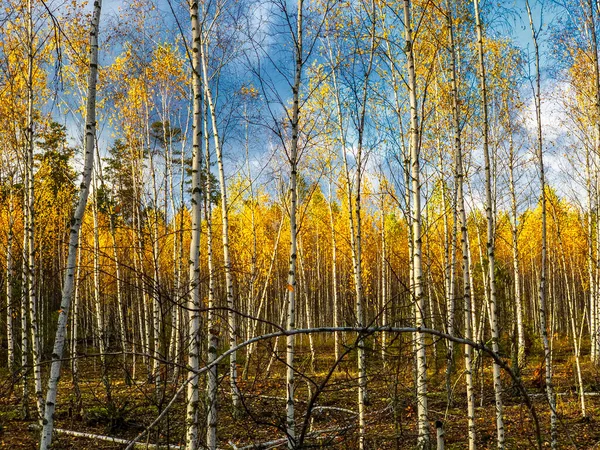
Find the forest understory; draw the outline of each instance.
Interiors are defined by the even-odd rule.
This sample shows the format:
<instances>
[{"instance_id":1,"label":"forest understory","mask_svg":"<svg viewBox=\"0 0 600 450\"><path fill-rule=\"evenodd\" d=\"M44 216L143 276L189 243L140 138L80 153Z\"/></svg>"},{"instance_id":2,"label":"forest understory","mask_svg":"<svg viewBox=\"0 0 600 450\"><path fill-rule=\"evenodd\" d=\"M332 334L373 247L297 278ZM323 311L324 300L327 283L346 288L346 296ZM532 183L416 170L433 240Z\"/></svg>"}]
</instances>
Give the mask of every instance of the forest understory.
<instances>
[{"instance_id":1,"label":"forest understory","mask_svg":"<svg viewBox=\"0 0 600 450\"><path fill-rule=\"evenodd\" d=\"M152 423L184 381L183 376L173 379L173 367L164 373L169 375L167 383L161 387L162 404L157 403L156 384L148 382L142 362L137 367L138 379L125 381L121 356L108 357L111 401L107 401L97 353L91 347L80 355L79 378L80 402L75 390L71 371L66 369L60 382L55 424L56 429L130 440ZM297 434L307 433L303 448L328 448L345 449L358 447L356 350L351 351L336 367L332 348L322 341L318 343L317 359L313 363L307 342L297 346L297 369L305 378L296 388ZM242 397L242 409L236 414L232 412L227 376L220 376L219 433L222 449L251 448L284 448L287 443L285 436L285 365L279 360L267 374L264 368L272 353L266 345L252 356L248 372L238 383ZM369 350L369 412L367 416L366 449L412 449L417 447L417 431L414 368L410 342L397 340L388 349L388 362L384 367L377 351ZM570 344L557 338L554 342L553 364L559 421L558 448L595 449L600 445L600 370L588 361L582 364L587 416L581 414L574 361ZM466 405L462 363L455 368L452 385L452 399L449 403L445 383L445 345L437 340L438 358L431 362L429 400L431 432L435 436L435 420L444 423L446 449L465 449ZM20 391L3 372L0 396L0 449L31 449L37 446L39 428L33 419L23 420ZM503 374L506 449L531 449L536 447L535 429L532 416L517 388L507 374ZM496 449L496 437L492 364L490 358L484 357L475 363L477 445L482 449ZM544 448L549 447L549 410L544 391L543 362L539 348L533 348L521 373L521 379L536 410L541 427ZM145 444L162 444L157 448L184 448L185 436L185 400L180 396L161 421L140 442L139 448L146 448ZM105 450L126 448L124 443L113 443L93 437L78 437L58 431L53 446L57 449ZM30 411L36 410L31 401Z\"/></svg>"}]
</instances>

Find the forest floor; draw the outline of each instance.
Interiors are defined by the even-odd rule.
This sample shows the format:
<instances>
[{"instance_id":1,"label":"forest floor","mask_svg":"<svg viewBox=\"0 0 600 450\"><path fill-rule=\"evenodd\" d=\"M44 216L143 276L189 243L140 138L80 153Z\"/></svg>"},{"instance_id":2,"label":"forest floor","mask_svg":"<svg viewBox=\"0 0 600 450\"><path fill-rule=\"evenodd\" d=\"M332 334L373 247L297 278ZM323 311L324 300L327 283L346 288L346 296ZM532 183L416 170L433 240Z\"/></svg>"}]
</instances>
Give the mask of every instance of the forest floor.
<instances>
[{"instance_id":1,"label":"forest floor","mask_svg":"<svg viewBox=\"0 0 600 450\"><path fill-rule=\"evenodd\" d=\"M182 376L175 382L171 380L161 385L162 393L157 395L156 385L140 378L127 385L118 357L110 362L110 403L108 401L97 358L82 358L80 362L79 385L81 404L79 408L70 370L65 367L59 389L55 427L69 430L128 439L132 439L157 416L183 382ZM333 361L331 349L323 347L313 369L307 348L298 352L297 403L298 436L304 434L304 448L357 448L357 425L356 360L351 357L332 370ZM251 359L249 375L240 381L242 405L234 415L228 393L228 378L221 378L220 391L218 434L221 449L232 449L284 438L285 392L284 364L274 364L272 372L266 373L267 357ZM372 354L369 369L369 403L367 407L367 449L413 449L416 442L416 407L411 359L407 349L390 354L386 367ZM583 419L577 390L575 363L570 345L554 340L554 381L560 422L558 430L559 448L600 449L600 373L584 354L582 361L587 417ZM444 349L439 345L437 364L431 363L429 374L429 415L433 433L435 420L443 421L446 437L446 449L467 449L466 394L460 360L452 378L453 402L448 404L445 380ZM35 428L35 420L22 420L21 387L17 385L10 389L5 372L0 392L0 449L36 449L39 432ZM509 377L503 373L506 449L535 449L536 445L532 416ZM496 429L491 360L485 357L483 367L479 364L476 380L476 416L478 449L495 448ZM549 439L549 409L545 397L541 357L531 355L522 373L522 380L536 409L544 441ZM181 397L169 411L162 422L141 442L180 444L184 438L185 405ZM56 433L53 443L54 449L122 449L126 445ZM311 415L306 414L312 400ZM34 402L28 406L34 412Z\"/></svg>"}]
</instances>

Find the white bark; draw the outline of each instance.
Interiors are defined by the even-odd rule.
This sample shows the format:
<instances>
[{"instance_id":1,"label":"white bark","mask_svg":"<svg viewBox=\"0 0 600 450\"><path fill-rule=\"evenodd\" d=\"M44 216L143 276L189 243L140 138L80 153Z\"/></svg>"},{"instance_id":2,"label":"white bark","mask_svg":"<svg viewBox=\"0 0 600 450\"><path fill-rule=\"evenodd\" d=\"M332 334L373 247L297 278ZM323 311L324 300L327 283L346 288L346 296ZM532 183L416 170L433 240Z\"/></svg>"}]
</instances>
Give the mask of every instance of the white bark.
<instances>
[{"instance_id":1,"label":"white bark","mask_svg":"<svg viewBox=\"0 0 600 450\"><path fill-rule=\"evenodd\" d=\"M85 160L78 202L71 223L69 242L69 249L62 293L61 308L59 312L58 323L52 356L52 360L45 407L42 433L40 444L40 450L46 450L50 448L54 423L54 414L56 403L57 390L66 335L69 309L73 290L79 234L88 196L93 167L96 125L96 88L98 61L98 34L102 0L95 0L90 33L89 77L86 110L85 149Z\"/></svg>"},{"instance_id":2,"label":"white bark","mask_svg":"<svg viewBox=\"0 0 600 450\"><path fill-rule=\"evenodd\" d=\"M158 202L158 192L156 180L156 173L153 152L148 142L150 165L150 170L152 181L152 198L154 210L152 221L152 254L153 274L152 278L153 288L152 297L153 329L153 378L155 382L155 388L157 403L161 403L161 365L160 361L164 359L161 353L161 325L163 320L160 301L159 247ZM149 114L147 112L146 123L149 124ZM147 134L149 137L149 130Z\"/></svg>"},{"instance_id":3,"label":"white bark","mask_svg":"<svg viewBox=\"0 0 600 450\"><path fill-rule=\"evenodd\" d=\"M229 342L230 348L234 348L236 344L238 332L235 313L236 307L234 296L233 285L232 265L230 256L228 199L227 194L223 157L217 122L217 114L212 91L208 83L209 78L208 75L207 49L204 42L202 42L203 49L200 53L201 59L202 72L204 79L204 91L212 128L213 139L217 161L221 194L222 238L228 316ZM235 412L238 408L240 392L237 383L237 352L231 352L229 367L232 404Z\"/></svg>"},{"instance_id":4,"label":"white bark","mask_svg":"<svg viewBox=\"0 0 600 450\"><path fill-rule=\"evenodd\" d=\"M443 424L441 421L436 421L436 449L439 450L444 450L445 448L445 434Z\"/></svg>"},{"instance_id":5,"label":"white bark","mask_svg":"<svg viewBox=\"0 0 600 450\"><path fill-rule=\"evenodd\" d=\"M525 362L525 335L523 319L523 308L520 283L521 278L520 273L518 238L518 222L517 207L516 188L514 175L515 159L513 136L512 126L507 101L506 110L507 117L506 119L509 135L509 187L511 203L511 227L513 260L513 277L515 305L515 313L517 324L517 335L518 339L517 352L517 359L519 367L523 366Z\"/></svg>"},{"instance_id":6,"label":"white bark","mask_svg":"<svg viewBox=\"0 0 600 450\"><path fill-rule=\"evenodd\" d=\"M456 203L457 215L460 222L462 253L463 292L464 308L464 335L466 339L472 339L473 333L472 328L472 312L471 283L472 277L466 212L464 194L464 182L460 120L457 64L453 25L454 21L452 5L450 0L447 3L447 13L452 67L451 71L452 77L452 104L454 139L455 165L454 169L456 194L457 194ZM464 348L466 389L467 393L467 409L469 450L476 450L475 403L473 380L472 355L472 347L466 344Z\"/></svg>"},{"instance_id":7,"label":"white bark","mask_svg":"<svg viewBox=\"0 0 600 450\"><path fill-rule=\"evenodd\" d=\"M328 185L329 186L328 207L330 223L330 228L332 244L332 265L331 269L332 273L332 283L333 305L333 323L336 327L340 325L339 320L339 305L337 279L338 278L337 271L337 250L336 235L334 223L334 219L332 201L333 203L331 188L331 179ZM339 358L340 354L340 333L334 333L334 355L336 362Z\"/></svg>"},{"instance_id":8,"label":"white bark","mask_svg":"<svg viewBox=\"0 0 600 450\"><path fill-rule=\"evenodd\" d=\"M385 220L386 220L385 211L385 202L383 192L380 193L381 201L380 205L381 209L380 213L381 215L381 272L380 276L381 288L381 325L386 327L388 320L388 299L389 295L387 287L387 273L388 269L387 252L386 227ZM387 337L385 332L382 332L381 337L381 356L384 367L386 363L387 341ZM380 187L383 180L383 176L380 181ZM336 322L333 326L339 326Z\"/></svg>"},{"instance_id":9,"label":"white bark","mask_svg":"<svg viewBox=\"0 0 600 450\"><path fill-rule=\"evenodd\" d=\"M298 258L300 269L302 285L301 284L304 296L304 302L305 320L306 328L311 328L312 326L309 301L310 302L309 292L310 288L308 279L306 275L304 252L302 244L299 240L299 247ZM309 334L309 347L311 355L311 368L314 372L315 369L316 353L313 336Z\"/></svg>"},{"instance_id":10,"label":"white bark","mask_svg":"<svg viewBox=\"0 0 600 450\"><path fill-rule=\"evenodd\" d=\"M541 256L540 277L538 297L539 301L539 323L542 336L542 340L544 351L546 393L551 412L551 449L557 449L557 429L558 419L556 409L556 398L553 391L552 380L552 356L548 336L548 329L546 319L546 294L547 236L546 213L546 188L543 155L543 148L541 114L541 100L539 54L537 38L538 33L535 31L531 9L528 0L526 0L526 5L528 13L534 46L535 54L536 79L534 92L537 127L537 132L536 151L539 168L540 184L541 222Z\"/></svg>"},{"instance_id":11,"label":"white bark","mask_svg":"<svg viewBox=\"0 0 600 450\"><path fill-rule=\"evenodd\" d=\"M485 204L487 232L487 241L486 245L488 261L489 295L489 315L492 338L492 349L497 353L499 349L499 336L497 314L495 272L495 244L494 239L495 227L493 214L491 169L489 152L488 109L485 62L484 57L483 34L479 8L479 0L474 0L479 62L479 75L481 86L481 99L483 114L483 147L485 171L485 184L486 200ZM501 375L499 364L493 363L493 373L496 413L497 445L499 449L504 449L505 443L503 412Z\"/></svg>"},{"instance_id":12,"label":"white bark","mask_svg":"<svg viewBox=\"0 0 600 450\"><path fill-rule=\"evenodd\" d=\"M196 372L199 366L200 338L200 323L199 310L201 306L200 291L200 263L199 259L201 226L201 179L200 172L201 168L202 122L202 83L200 71L202 46L200 37L199 6L198 0L191 0L190 9L192 33L192 95L193 107L192 140L193 162L192 160L191 236L189 256L189 290L188 305L190 316L189 325L188 376L191 380L188 385L187 394L186 425L187 429L186 440L186 450L197 450L199 446L198 415L199 399L199 378Z\"/></svg>"},{"instance_id":13,"label":"white bark","mask_svg":"<svg viewBox=\"0 0 600 450\"><path fill-rule=\"evenodd\" d=\"M93 181L94 199L92 207L93 219L93 284L95 317L101 364L101 377L104 385L106 396L106 401L111 403L111 397L110 386L106 361L106 353L108 346L108 338L106 334L106 330L104 318L104 310L100 295L100 250L99 235L98 212L98 188L95 174L93 174Z\"/></svg>"},{"instance_id":14,"label":"white bark","mask_svg":"<svg viewBox=\"0 0 600 450\"><path fill-rule=\"evenodd\" d=\"M110 231L112 242L113 257L114 261L117 293L117 303L119 323L119 330L121 343L121 347L124 353L123 360L126 383L129 381L129 376L127 364L127 358L126 354L128 350L125 316L123 312L124 308L121 281L121 271L117 246L115 223L114 214L110 213Z\"/></svg>"},{"instance_id":15,"label":"white bark","mask_svg":"<svg viewBox=\"0 0 600 450\"><path fill-rule=\"evenodd\" d=\"M12 190L12 185L9 195L9 205L8 214L9 218L8 229L8 233L6 253L6 303L7 301L6 312L7 344L8 345L7 360L9 372L13 373L16 368L15 361L14 345L13 326L13 279L14 275L13 262L13 244L14 232L13 228L14 224L14 219L13 215L14 211L14 204Z\"/></svg>"},{"instance_id":16,"label":"white bark","mask_svg":"<svg viewBox=\"0 0 600 450\"><path fill-rule=\"evenodd\" d=\"M303 6L304 0L297 0L296 37L292 36L294 43L294 59L295 65L292 92L291 143L288 157L290 166L290 251L289 268L287 284L287 293L288 305L286 330L293 331L296 327L296 291L297 287L296 276L297 252L297 219L296 215L298 198L297 191L297 176L300 106L299 99L304 58L303 51ZM286 390L287 394L286 413L286 423L287 443L288 449L296 448L295 411L294 394L295 390L294 355L295 338L291 334L286 337Z\"/></svg>"},{"instance_id":17,"label":"white bark","mask_svg":"<svg viewBox=\"0 0 600 450\"><path fill-rule=\"evenodd\" d=\"M22 417L29 420L29 408L28 403L29 397L28 378L28 355L29 347L28 324L28 299L27 294L28 290L26 281L27 277L27 236L24 232L22 251L22 282L20 311L21 323L21 368L23 372L22 381ZM24 226L27 226L27 215L24 216Z\"/></svg>"},{"instance_id":18,"label":"white bark","mask_svg":"<svg viewBox=\"0 0 600 450\"><path fill-rule=\"evenodd\" d=\"M219 331L216 319L214 289L215 279L214 272L212 234L212 207L210 198L211 194L211 160L208 133L208 126L206 113L204 119L206 168L205 193L205 209L207 236L207 257L209 277L208 297L207 332L208 343L207 354L207 361L209 365L216 359L217 355L219 340ZM218 411L217 407L218 397L218 368L215 364L208 372L207 377L207 437L206 445L209 450L215 450L217 445L217 417Z\"/></svg>"},{"instance_id":19,"label":"white bark","mask_svg":"<svg viewBox=\"0 0 600 450\"><path fill-rule=\"evenodd\" d=\"M423 290L421 217L420 155L417 93L416 95L417 85L414 59L410 0L404 0L403 5L405 32L408 80L408 86L410 105L410 162L411 170L410 174L412 201L412 207L410 215L412 219L412 242L413 258L411 270L413 275L412 294L415 307L415 323L417 328L424 326L425 300ZM427 369L425 339L425 334L418 332L416 338L416 346L417 376L416 380L418 427L418 449L427 449L431 448L428 414L427 381Z\"/></svg>"},{"instance_id":20,"label":"white bark","mask_svg":"<svg viewBox=\"0 0 600 450\"><path fill-rule=\"evenodd\" d=\"M598 10L598 1L594 7L593 0L588 0L587 16L589 23L586 28L590 34L591 53L594 73L594 86L595 90L594 95L594 106L596 117L595 124L594 149L594 153L597 157L600 151L600 119L598 119L600 112L600 66L598 52L598 46L596 30L596 24L594 18L594 12ZM598 269L600 262L596 261L596 276L593 276L590 267L590 320L592 324L591 337L592 359L596 365L600 365L600 335L599 331L600 325L599 297L600 293L600 288L598 285ZM595 180L596 184L596 220L597 230L600 223L598 216L598 176L596 172ZM591 228L592 216L591 201L588 202L590 218L589 240L592 241ZM596 249L597 255L600 251L600 238L596 232ZM588 192L591 197L591 190L588 184ZM588 162L586 169L590 167ZM592 258L591 253L588 257Z\"/></svg>"},{"instance_id":21,"label":"white bark","mask_svg":"<svg viewBox=\"0 0 600 450\"><path fill-rule=\"evenodd\" d=\"M34 78L33 74L34 56L34 41L32 0L28 0L27 7L27 43L28 61L27 68L28 72L27 79L27 128L26 132L27 138L26 161L26 199L25 210L27 217L25 229L27 244L26 267L29 322L30 337L36 402L39 419L43 417L44 409L41 374L41 367L40 340L38 327L35 271L35 213L34 206L35 202L34 177L34 118L33 114L34 96L33 88Z\"/></svg>"}]
</instances>

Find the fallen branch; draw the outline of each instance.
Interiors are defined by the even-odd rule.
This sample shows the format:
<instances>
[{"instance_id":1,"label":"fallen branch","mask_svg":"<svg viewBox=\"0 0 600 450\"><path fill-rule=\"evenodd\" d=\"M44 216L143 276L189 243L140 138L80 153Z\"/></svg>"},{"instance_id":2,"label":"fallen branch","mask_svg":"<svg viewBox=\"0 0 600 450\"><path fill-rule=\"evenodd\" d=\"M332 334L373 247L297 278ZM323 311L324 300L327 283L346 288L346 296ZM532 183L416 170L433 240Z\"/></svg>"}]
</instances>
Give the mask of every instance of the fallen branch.
<instances>
[{"instance_id":1,"label":"fallen branch","mask_svg":"<svg viewBox=\"0 0 600 450\"><path fill-rule=\"evenodd\" d=\"M321 406L317 405L312 408L313 411L318 410L329 410L347 413L349 414L358 415L358 412L348 409L339 407L327 406ZM278 396L270 396L261 394L254 397L276 400L287 401L287 398ZM308 403L306 400L298 399L293 399L297 403Z\"/></svg>"},{"instance_id":2,"label":"fallen branch","mask_svg":"<svg viewBox=\"0 0 600 450\"><path fill-rule=\"evenodd\" d=\"M76 437L96 440L100 440L118 444L132 444L136 447L147 449L171 449L180 450L184 448L184 446L177 445L157 444L136 443L126 439L109 436L71 430L56 428L52 431L57 434L63 434ZM29 428L35 431L38 431L42 428L37 424L32 424Z\"/></svg>"},{"instance_id":3,"label":"fallen branch","mask_svg":"<svg viewBox=\"0 0 600 450\"><path fill-rule=\"evenodd\" d=\"M279 446L288 442L288 438L281 438L279 439L265 442L254 444L247 445L243 447L237 447L230 441L229 443L232 447L235 450L267 449ZM320 430L316 430L311 432L306 435L312 437L328 433L335 432L337 433L349 430L355 426L347 426L345 427L337 427Z\"/></svg>"},{"instance_id":4,"label":"fallen branch","mask_svg":"<svg viewBox=\"0 0 600 450\"><path fill-rule=\"evenodd\" d=\"M560 393L556 393L553 395L558 396L563 396L580 395L576 392L562 392ZM531 397L539 397L543 396L545 397L548 395L545 393L529 393L530 398ZM583 395L586 396L600 396L600 392L584 392Z\"/></svg>"},{"instance_id":5,"label":"fallen branch","mask_svg":"<svg viewBox=\"0 0 600 450\"><path fill-rule=\"evenodd\" d=\"M342 412L354 415L358 415L358 412L348 409L339 407L325 406L315 406L311 409L314 411L318 411L329 410L333 411Z\"/></svg>"}]
</instances>

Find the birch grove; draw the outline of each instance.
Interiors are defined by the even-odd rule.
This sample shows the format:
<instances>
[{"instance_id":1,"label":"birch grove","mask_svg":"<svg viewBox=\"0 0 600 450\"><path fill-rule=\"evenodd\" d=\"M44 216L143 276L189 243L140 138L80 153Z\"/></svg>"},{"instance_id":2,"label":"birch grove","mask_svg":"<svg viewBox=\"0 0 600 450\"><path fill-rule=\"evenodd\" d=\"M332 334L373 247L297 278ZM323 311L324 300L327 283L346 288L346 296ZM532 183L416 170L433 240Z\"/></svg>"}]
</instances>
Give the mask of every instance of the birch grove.
<instances>
[{"instance_id":1,"label":"birch grove","mask_svg":"<svg viewBox=\"0 0 600 450\"><path fill-rule=\"evenodd\" d=\"M71 3L7 0L0 12L0 371L0 429L3 445L13 448L156 448L215 449L285 448L393 449L595 447L600 396L595 383L599 360L600 287L600 66L598 55L598 3L591 0L505 3L409 0L361 1L301 0L233 0L173 2Z\"/></svg>"}]
</instances>

